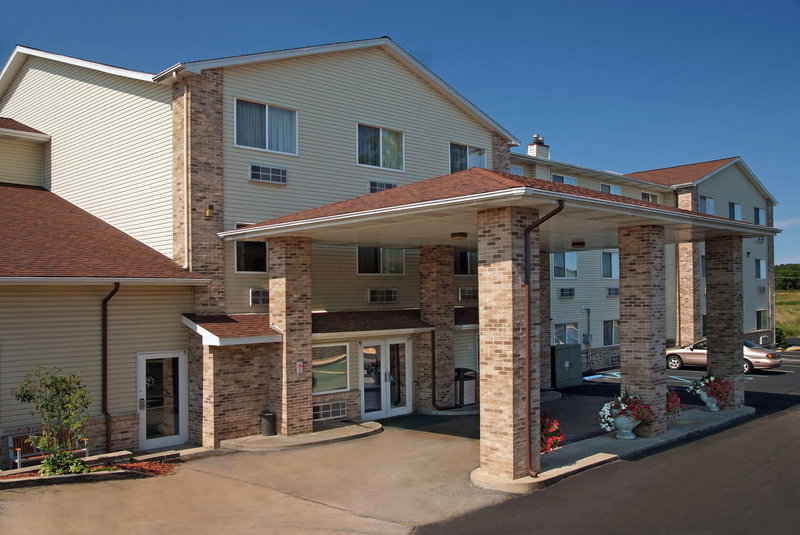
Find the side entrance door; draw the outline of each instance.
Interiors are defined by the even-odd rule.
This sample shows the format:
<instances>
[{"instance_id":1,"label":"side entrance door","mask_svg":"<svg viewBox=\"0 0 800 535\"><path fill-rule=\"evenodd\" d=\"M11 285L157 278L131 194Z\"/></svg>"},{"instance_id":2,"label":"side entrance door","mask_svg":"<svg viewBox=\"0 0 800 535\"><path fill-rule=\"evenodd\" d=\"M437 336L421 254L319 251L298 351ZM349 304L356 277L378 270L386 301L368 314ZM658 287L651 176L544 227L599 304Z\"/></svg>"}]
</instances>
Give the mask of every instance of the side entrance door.
<instances>
[{"instance_id":1,"label":"side entrance door","mask_svg":"<svg viewBox=\"0 0 800 535\"><path fill-rule=\"evenodd\" d=\"M371 420L410 413L412 409L412 389L411 344L410 339L385 339L360 341L359 370L363 420Z\"/></svg>"},{"instance_id":2,"label":"side entrance door","mask_svg":"<svg viewBox=\"0 0 800 535\"><path fill-rule=\"evenodd\" d=\"M188 392L187 359L184 352L171 352L167 353L139 353L138 358L138 410L140 418L139 433L140 449L152 449L186 443L188 439Z\"/></svg>"}]
</instances>

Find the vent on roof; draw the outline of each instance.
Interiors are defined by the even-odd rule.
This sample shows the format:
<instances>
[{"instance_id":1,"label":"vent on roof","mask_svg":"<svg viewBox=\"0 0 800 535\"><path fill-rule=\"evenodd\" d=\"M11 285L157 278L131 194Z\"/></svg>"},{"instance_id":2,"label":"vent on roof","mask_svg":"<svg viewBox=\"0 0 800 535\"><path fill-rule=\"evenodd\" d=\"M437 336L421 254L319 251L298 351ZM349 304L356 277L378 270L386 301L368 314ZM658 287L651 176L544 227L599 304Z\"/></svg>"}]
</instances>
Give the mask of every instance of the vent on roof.
<instances>
[{"instance_id":1,"label":"vent on roof","mask_svg":"<svg viewBox=\"0 0 800 535\"><path fill-rule=\"evenodd\" d=\"M458 297L459 301L478 301L478 287L459 287L458 292Z\"/></svg>"},{"instance_id":2,"label":"vent on roof","mask_svg":"<svg viewBox=\"0 0 800 535\"><path fill-rule=\"evenodd\" d=\"M368 302L372 304L397 303L398 301L398 293L397 289L377 288L379 289L369 289L368 298Z\"/></svg>"},{"instance_id":3,"label":"vent on roof","mask_svg":"<svg viewBox=\"0 0 800 535\"><path fill-rule=\"evenodd\" d=\"M562 298L571 298L575 297L575 288L560 288L559 291L559 297Z\"/></svg>"},{"instance_id":4,"label":"vent on roof","mask_svg":"<svg viewBox=\"0 0 800 535\"><path fill-rule=\"evenodd\" d=\"M619 287L607 287L607 297L618 297L619 295Z\"/></svg>"},{"instance_id":5,"label":"vent on roof","mask_svg":"<svg viewBox=\"0 0 800 535\"><path fill-rule=\"evenodd\" d=\"M270 167L252 164L251 167L251 180L255 181L272 183L283 184L287 184L287 170L282 168Z\"/></svg>"},{"instance_id":6,"label":"vent on roof","mask_svg":"<svg viewBox=\"0 0 800 535\"><path fill-rule=\"evenodd\" d=\"M269 290L262 288L250 288L250 306L254 306L265 305L269 304Z\"/></svg>"},{"instance_id":7,"label":"vent on roof","mask_svg":"<svg viewBox=\"0 0 800 535\"><path fill-rule=\"evenodd\" d=\"M313 404L313 420L327 420L342 417L346 417L347 413L346 400L342 400L338 401L334 401L327 403Z\"/></svg>"}]
</instances>

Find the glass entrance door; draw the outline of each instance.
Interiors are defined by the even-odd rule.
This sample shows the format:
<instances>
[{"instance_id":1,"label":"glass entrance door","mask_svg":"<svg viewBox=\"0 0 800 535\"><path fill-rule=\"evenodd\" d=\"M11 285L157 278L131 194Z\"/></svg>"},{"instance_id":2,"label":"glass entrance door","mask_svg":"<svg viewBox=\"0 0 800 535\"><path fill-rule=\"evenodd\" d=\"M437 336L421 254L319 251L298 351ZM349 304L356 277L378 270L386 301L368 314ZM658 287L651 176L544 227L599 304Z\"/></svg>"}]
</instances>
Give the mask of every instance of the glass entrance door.
<instances>
[{"instance_id":1,"label":"glass entrance door","mask_svg":"<svg viewBox=\"0 0 800 535\"><path fill-rule=\"evenodd\" d=\"M410 340L401 339L362 342L360 359L362 399L362 417L366 420L376 419L408 413L411 409L411 381Z\"/></svg>"},{"instance_id":2,"label":"glass entrance door","mask_svg":"<svg viewBox=\"0 0 800 535\"><path fill-rule=\"evenodd\" d=\"M168 446L184 443L188 440L188 427L186 357L184 353L151 354L140 354L138 363L139 373L138 389L139 395L140 435L140 448L147 449Z\"/></svg>"}]
</instances>

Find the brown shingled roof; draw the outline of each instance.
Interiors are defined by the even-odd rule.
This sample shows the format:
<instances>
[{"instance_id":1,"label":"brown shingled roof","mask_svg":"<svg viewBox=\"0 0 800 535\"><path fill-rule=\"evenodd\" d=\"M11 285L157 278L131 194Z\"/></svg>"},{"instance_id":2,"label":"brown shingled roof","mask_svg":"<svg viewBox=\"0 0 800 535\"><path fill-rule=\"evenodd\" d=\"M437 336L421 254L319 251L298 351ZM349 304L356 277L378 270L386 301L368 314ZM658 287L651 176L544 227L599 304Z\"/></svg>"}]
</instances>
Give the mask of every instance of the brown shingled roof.
<instances>
[{"instance_id":1,"label":"brown shingled roof","mask_svg":"<svg viewBox=\"0 0 800 535\"><path fill-rule=\"evenodd\" d=\"M626 176L663 185L670 186L693 183L736 160L740 158L732 157L723 159L651 170L629 173Z\"/></svg>"},{"instance_id":2,"label":"brown shingled roof","mask_svg":"<svg viewBox=\"0 0 800 535\"><path fill-rule=\"evenodd\" d=\"M203 280L201 276L184 270L172 260L128 235L47 190L37 187L0 183L0 197L3 201L3 208L0 212L0 277L52 277L121 279L126 278Z\"/></svg>"},{"instance_id":3,"label":"brown shingled roof","mask_svg":"<svg viewBox=\"0 0 800 535\"><path fill-rule=\"evenodd\" d=\"M312 333L326 333L372 331L407 329L432 329L433 327L430 323L423 321L420 317L420 309L406 309L404 310L381 310L359 311L317 312L312 315Z\"/></svg>"},{"instance_id":4,"label":"brown shingled roof","mask_svg":"<svg viewBox=\"0 0 800 535\"><path fill-rule=\"evenodd\" d=\"M0 129L17 130L17 131L47 135L42 132L27 126L15 120L8 118L0 117Z\"/></svg>"},{"instance_id":5,"label":"brown shingled roof","mask_svg":"<svg viewBox=\"0 0 800 535\"><path fill-rule=\"evenodd\" d=\"M281 336L280 332L270 327L269 314L247 314L213 315L206 316L193 314L183 314L186 318L220 338L245 338L269 336Z\"/></svg>"}]
</instances>

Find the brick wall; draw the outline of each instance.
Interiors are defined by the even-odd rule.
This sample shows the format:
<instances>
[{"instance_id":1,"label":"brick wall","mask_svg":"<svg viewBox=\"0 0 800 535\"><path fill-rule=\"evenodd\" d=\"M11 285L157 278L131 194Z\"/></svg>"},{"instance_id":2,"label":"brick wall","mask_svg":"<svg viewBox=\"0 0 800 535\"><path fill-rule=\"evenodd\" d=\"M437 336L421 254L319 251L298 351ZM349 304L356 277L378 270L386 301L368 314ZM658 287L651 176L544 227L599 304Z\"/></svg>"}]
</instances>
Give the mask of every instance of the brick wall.
<instances>
[{"instance_id":1,"label":"brick wall","mask_svg":"<svg viewBox=\"0 0 800 535\"><path fill-rule=\"evenodd\" d=\"M677 248L677 268L678 272L677 289L678 294L677 313L678 328L676 333L678 345L687 345L701 338L702 324L702 286L699 243L678 243ZM698 193L696 186L678 189L676 193L679 208L696 211L699 209Z\"/></svg>"},{"instance_id":2,"label":"brick wall","mask_svg":"<svg viewBox=\"0 0 800 535\"><path fill-rule=\"evenodd\" d=\"M551 280L550 271L550 251L540 251L539 258L539 300L540 322L540 381L542 389L551 389L555 387L552 376L551 343L551 336L550 332L551 318L550 285Z\"/></svg>"},{"instance_id":3,"label":"brick wall","mask_svg":"<svg viewBox=\"0 0 800 535\"><path fill-rule=\"evenodd\" d=\"M590 368L594 371L598 371L610 369L620 366L620 346L609 346L605 347L601 346L599 347L592 347L590 357L587 350L582 350L582 362L587 364L582 371L586 371Z\"/></svg>"},{"instance_id":4,"label":"brick wall","mask_svg":"<svg viewBox=\"0 0 800 535\"><path fill-rule=\"evenodd\" d=\"M492 141L493 163L492 170L504 173L508 173L510 169L510 147L508 141L498 134L494 132L492 134Z\"/></svg>"},{"instance_id":5,"label":"brick wall","mask_svg":"<svg viewBox=\"0 0 800 535\"><path fill-rule=\"evenodd\" d=\"M657 225L619 228L620 284L620 351L621 389L638 394L654 410L656 417L652 424L637 426L636 433L643 436L652 436L666 431L666 420L664 414L666 403L665 341L666 327L664 228Z\"/></svg>"}]
</instances>

